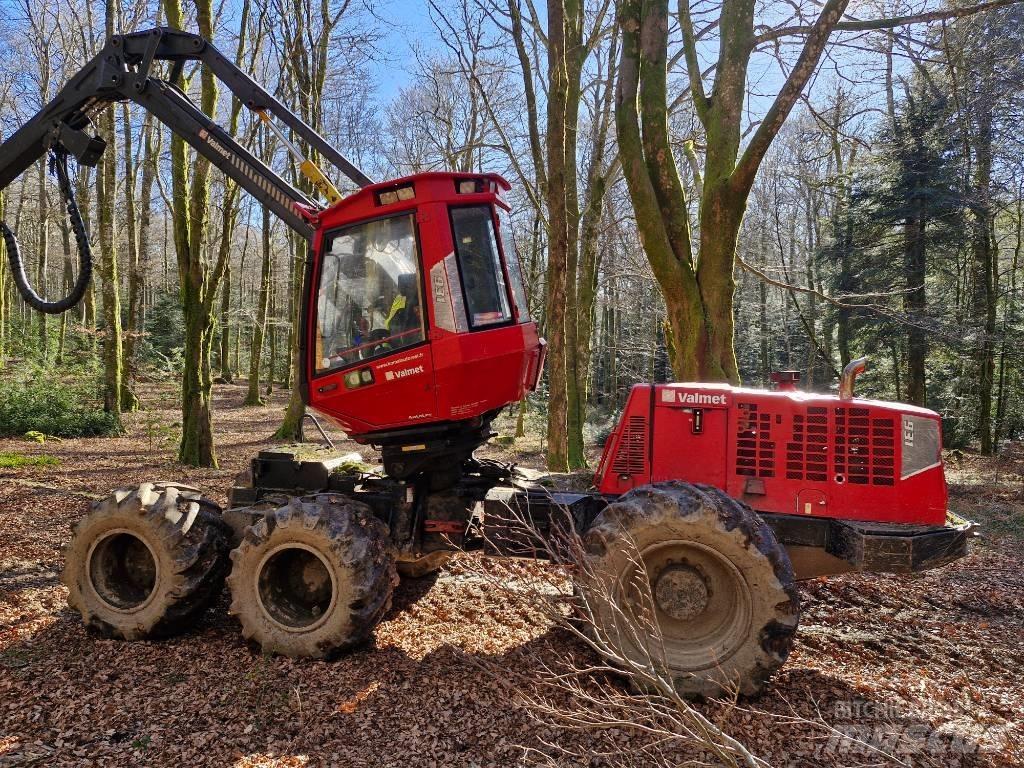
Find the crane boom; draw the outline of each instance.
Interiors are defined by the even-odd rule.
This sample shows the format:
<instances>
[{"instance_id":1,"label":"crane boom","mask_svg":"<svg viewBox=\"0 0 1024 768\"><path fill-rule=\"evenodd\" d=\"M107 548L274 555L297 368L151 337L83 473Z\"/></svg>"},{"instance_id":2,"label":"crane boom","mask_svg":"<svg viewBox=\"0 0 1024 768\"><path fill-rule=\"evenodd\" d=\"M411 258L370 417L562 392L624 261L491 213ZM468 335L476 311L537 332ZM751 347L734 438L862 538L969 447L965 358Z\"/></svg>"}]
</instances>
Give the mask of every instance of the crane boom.
<instances>
[{"instance_id":1,"label":"crane boom","mask_svg":"<svg viewBox=\"0 0 1024 768\"><path fill-rule=\"evenodd\" d=\"M104 140L88 132L92 115L112 102L131 101L141 105L307 240L316 230L312 222L322 207L259 160L205 114L176 85L185 64L194 61L209 69L243 105L262 116L272 115L361 188L373 182L306 123L220 53L212 43L196 35L167 28L160 28L113 37L64 87L48 105L0 145L0 192L51 149L62 149L75 156L82 165L96 165L105 148ZM154 73L155 62L171 62L171 70L166 80Z\"/></svg>"}]
</instances>

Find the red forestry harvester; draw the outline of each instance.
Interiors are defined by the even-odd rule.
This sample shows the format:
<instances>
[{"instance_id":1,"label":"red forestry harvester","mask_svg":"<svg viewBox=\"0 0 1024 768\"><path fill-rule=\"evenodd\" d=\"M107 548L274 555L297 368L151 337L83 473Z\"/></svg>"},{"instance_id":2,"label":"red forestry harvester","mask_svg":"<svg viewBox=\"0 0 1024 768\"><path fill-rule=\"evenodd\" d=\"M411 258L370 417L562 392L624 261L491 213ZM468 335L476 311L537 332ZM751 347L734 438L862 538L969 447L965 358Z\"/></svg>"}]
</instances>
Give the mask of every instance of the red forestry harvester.
<instances>
[{"instance_id":1,"label":"red forestry harvester","mask_svg":"<svg viewBox=\"0 0 1024 768\"><path fill-rule=\"evenodd\" d=\"M507 182L490 174L430 173L374 184L308 126L199 37L171 29L117 36L35 117L0 146L0 191L49 152L79 243L81 274L70 296L55 303L36 296L26 279L15 236L1 224L19 291L39 311L62 312L81 299L90 275L89 242L68 181L67 158L95 166L106 145L91 129L91 115L115 101L133 101L149 111L310 242L302 300L300 389L307 404L359 441L381 449L383 473L364 473L318 449L266 449L253 460L249 478L232 489L226 511L183 484L155 483L114 491L75 526L62 577L85 624L109 636L139 640L186 629L220 592L226 577L243 634L269 652L323 658L366 639L388 608L398 572L416 576L437 567L451 552L480 549L497 556L538 555L537 537L554 536L566 521L583 540L589 572L611 575L590 619L630 616L646 598L653 619L617 636L619 657L656 659L684 693L709 694L734 686L750 694L787 658L798 623L797 579L852 570L912 572L950 562L966 553L967 525L947 521L939 416L925 409L853 398L854 369L846 372L839 397L798 393L794 374L780 374L777 392L698 384L638 384L606 446L592 494L552 493L515 475L511 467L474 459L474 451L490 438L493 417L536 387L544 363L544 345L529 314L508 221ZM344 199L312 163L300 157L301 168L328 203L321 206L256 158L201 112L175 84L186 63L204 65L283 138L278 121L361 188ZM509 509L529 517L533 538L523 535ZM580 595L598 592L584 579Z\"/></svg>"}]
</instances>

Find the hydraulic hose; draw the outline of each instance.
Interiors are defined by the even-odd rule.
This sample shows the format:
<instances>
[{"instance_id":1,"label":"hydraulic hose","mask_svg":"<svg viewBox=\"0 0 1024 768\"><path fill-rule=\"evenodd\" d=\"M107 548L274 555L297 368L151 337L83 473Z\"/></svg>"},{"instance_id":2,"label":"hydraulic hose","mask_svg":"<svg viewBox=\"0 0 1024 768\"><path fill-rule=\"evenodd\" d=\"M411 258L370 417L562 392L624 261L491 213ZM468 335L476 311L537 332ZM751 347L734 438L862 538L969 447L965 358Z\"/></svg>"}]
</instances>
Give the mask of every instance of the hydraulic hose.
<instances>
[{"instance_id":1,"label":"hydraulic hose","mask_svg":"<svg viewBox=\"0 0 1024 768\"><path fill-rule=\"evenodd\" d=\"M78 304L85 295L92 274L92 253L87 231L72 190L67 165L67 152L59 147L51 151L51 171L55 173L61 191L67 205L67 211L79 252L79 270L77 279L69 294L61 300L50 302L39 296L30 284L26 275L17 238L4 222L0 220L0 233L6 245L13 278L20 295L34 309L47 314L59 314L67 311Z\"/></svg>"}]
</instances>

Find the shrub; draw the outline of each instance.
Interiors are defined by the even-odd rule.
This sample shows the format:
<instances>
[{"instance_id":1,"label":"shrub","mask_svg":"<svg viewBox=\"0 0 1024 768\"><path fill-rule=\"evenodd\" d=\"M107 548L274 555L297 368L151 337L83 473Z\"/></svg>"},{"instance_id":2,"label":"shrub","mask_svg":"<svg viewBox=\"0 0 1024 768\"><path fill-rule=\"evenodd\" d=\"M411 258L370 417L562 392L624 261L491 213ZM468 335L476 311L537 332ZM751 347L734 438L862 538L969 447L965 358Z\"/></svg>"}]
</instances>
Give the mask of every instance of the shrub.
<instances>
[{"instance_id":1,"label":"shrub","mask_svg":"<svg viewBox=\"0 0 1024 768\"><path fill-rule=\"evenodd\" d=\"M118 420L95 405L85 386L79 381L63 381L46 372L38 372L28 379L8 381L0 391L0 436L19 437L29 432L38 432L48 436L65 437L96 437L116 434L121 430Z\"/></svg>"},{"instance_id":2,"label":"shrub","mask_svg":"<svg viewBox=\"0 0 1024 768\"><path fill-rule=\"evenodd\" d=\"M184 319L179 296L175 293L160 295L147 314L140 354L143 363L167 374L180 373L183 368L184 328Z\"/></svg>"}]
</instances>

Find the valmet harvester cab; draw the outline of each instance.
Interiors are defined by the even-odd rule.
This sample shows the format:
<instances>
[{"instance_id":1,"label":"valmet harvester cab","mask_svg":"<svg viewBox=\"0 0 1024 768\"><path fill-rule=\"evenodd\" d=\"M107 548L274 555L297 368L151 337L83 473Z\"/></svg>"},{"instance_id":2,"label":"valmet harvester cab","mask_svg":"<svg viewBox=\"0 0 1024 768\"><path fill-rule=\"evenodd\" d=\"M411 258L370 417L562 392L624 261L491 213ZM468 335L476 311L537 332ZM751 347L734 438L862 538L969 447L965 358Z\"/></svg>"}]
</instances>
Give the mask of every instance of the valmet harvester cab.
<instances>
[{"instance_id":1,"label":"valmet harvester cab","mask_svg":"<svg viewBox=\"0 0 1024 768\"><path fill-rule=\"evenodd\" d=\"M503 406L521 399L536 386L543 364L543 343L529 314L520 263L511 233L508 207L501 195L510 187L500 176L428 172L390 183L367 186L321 214L307 281L305 347L308 405L337 423L355 440L384 446L386 463L400 456L399 476L409 474L419 462L451 448L454 455L487 440L490 420Z\"/></svg>"}]
</instances>

